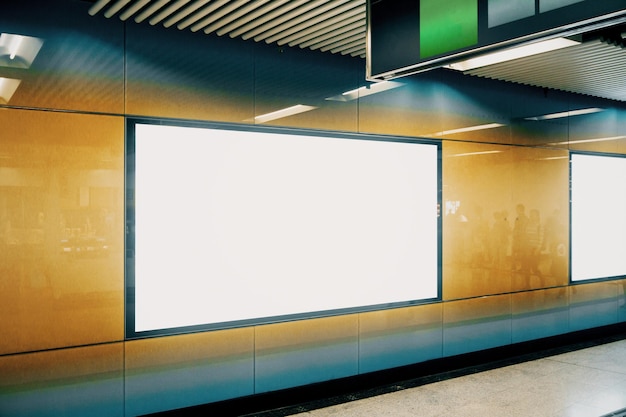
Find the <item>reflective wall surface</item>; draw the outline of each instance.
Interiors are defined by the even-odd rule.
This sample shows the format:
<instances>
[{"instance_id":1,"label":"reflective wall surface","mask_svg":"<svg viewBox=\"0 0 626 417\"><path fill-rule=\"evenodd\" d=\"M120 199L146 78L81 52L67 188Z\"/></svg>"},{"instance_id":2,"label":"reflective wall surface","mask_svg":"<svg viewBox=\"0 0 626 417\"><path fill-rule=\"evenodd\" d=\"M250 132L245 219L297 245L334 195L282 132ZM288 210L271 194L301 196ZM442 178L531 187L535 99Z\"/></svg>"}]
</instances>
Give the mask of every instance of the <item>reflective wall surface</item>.
<instances>
[{"instance_id":1,"label":"reflective wall surface","mask_svg":"<svg viewBox=\"0 0 626 417\"><path fill-rule=\"evenodd\" d=\"M2 311L0 349L1 354L119 341L123 338L123 201L124 167L123 117L3 108L0 112L1 139L0 148L0 307Z\"/></svg>"},{"instance_id":2,"label":"reflective wall surface","mask_svg":"<svg viewBox=\"0 0 626 417\"><path fill-rule=\"evenodd\" d=\"M366 88L363 59L224 38L87 15L90 1L11 0L0 5L0 34L19 35L24 46L15 57L0 56L0 79L6 79L0 98L0 415L69 416L132 416L222 400L359 374L626 321L625 279L569 286L569 149L626 154L626 106L622 103L473 78L441 69ZM442 301L426 305L220 331L129 341L124 341L124 151L126 115L434 138L442 141ZM573 116L569 111L597 107L594 113ZM298 111L276 117L268 114L296 106Z\"/></svg>"}]
</instances>

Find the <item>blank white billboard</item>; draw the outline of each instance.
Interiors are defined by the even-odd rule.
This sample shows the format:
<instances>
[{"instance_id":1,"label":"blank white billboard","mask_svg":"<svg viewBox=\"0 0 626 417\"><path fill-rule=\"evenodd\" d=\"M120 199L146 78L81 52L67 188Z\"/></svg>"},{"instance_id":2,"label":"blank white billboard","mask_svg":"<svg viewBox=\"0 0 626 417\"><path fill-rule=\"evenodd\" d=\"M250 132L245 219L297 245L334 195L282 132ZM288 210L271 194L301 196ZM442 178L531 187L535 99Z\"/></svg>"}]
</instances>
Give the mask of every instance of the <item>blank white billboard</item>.
<instances>
[{"instance_id":1,"label":"blank white billboard","mask_svg":"<svg viewBox=\"0 0 626 417\"><path fill-rule=\"evenodd\" d=\"M134 135L135 157L135 204L134 331L139 332L300 315L437 298L439 285L438 196L438 166L439 148L437 144L288 134L281 132L231 130L146 124L136 123Z\"/></svg>"},{"instance_id":2,"label":"blank white billboard","mask_svg":"<svg viewBox=\"0 0 626 417\"><path fill-rule=\"evenodd\" d=\"M624 215L626 206L626 191L622 183L626 176L626 157L573 153L571 157L571 281L580 281L615 277L626 275L626 216Z\"/></svg>"}]
</instances>

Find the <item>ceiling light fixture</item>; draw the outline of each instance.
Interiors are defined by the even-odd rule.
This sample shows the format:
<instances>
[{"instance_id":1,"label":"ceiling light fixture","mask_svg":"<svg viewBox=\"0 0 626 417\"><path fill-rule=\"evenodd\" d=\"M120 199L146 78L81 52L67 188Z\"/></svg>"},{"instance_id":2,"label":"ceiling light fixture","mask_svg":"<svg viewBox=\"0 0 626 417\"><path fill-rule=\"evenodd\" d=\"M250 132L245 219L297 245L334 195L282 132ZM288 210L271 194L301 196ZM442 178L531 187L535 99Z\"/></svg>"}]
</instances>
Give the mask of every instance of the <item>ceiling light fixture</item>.
<instances>
[{"instance_id":1,"label":"ceiling light fixture","mask_svg":"<svg viewBox=\"0 0 626 417\"><path fill-rule=\"evenodd\" d=\"M605 110L601 108L586 108L582 109L568 111L553 113L539 116L527 117L523 120L530 120L534 121L547 120L568 117L576 116L581 115L595 113Z\"/></svg>"},{"instance_id":2,"label":"ceiling light fixture","mask_svg":"<svg viewBox=\"0 0 626 417\"><path fill-rule=\"evenodd\" d=\"M580 44L581 42L567 38L560 37L516 47L507 49L446 65L443 67L459 71L466 71L477 68L503 62L534 55L567 47Z\"/></svg>"},{"instance_id":3,"label":"ceiling light fixture","mask_svg":"<svg viewBox=\"0 0 626 417\"><path fill-rule=\"evenodd\" d=\"M272 112L261 115L254 117L254 122L260 124L268 122L274 120L317 109L317 107L313 106L299 104L294 106L293 106Z\"/></svg>"}]
</instances>

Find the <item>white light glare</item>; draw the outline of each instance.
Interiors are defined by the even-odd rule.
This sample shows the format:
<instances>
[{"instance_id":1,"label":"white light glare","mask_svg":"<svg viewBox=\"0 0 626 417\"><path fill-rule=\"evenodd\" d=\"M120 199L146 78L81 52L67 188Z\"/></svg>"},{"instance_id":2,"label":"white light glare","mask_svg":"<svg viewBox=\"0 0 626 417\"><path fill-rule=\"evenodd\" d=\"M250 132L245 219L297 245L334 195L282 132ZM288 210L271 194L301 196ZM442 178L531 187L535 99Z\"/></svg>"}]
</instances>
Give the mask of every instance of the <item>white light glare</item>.
<instances>
[{"instance_id":1,"label":"white light glare","mask_svg":"<svg viewBox=\"0 0 626 417\"><path fill-rule=\"evenodd\" d=\"M0 103L4 104L8 103L20 84L22 80L8 78L0 77Z\"/></svg>"},{"instance_id":2,"label":"white light glare","mask_svg":"<svg viewBox=\"0 0 626 417\"><path fill-rule=\"evenodd\" d=\"M43 40L35 37L5 33L0 33L0 56L8 56L9 60L3 59L0 66L4 66L22 68L29 68L32 63L39 52L43 44ZM16 60L19 56L20 59Z\"/></svg>"},{"instance_id":3,"label":"white light glare","mask_svg":"<svg viewBox=\"0 0 626 417\"><path fill-rule=\"evenodd\" d=\"M491 151L487 151L473 152L457 154L451 155L451 157L456 157L471 156L478 155L495 154L503 152L498 150L493 150Z\"/></svg>"},{"instance_id":4,"label":"white light glare","mask_svg":"<svg viewBox=\"0 0 626 417\"><path fill-rule=\"evenodd\" d=\"M619 140L626 139L626 136L612 136L614 137L609 137L595 138L578 140L568 141L557 142L553 143L549 143L548 145L567 145L584 143L588 143L601 142Z\"/></svg>"},{"instance_id":5,"label":"white light glare","mask_svg":"<svg viewBox=\"0 0 626 417\"><path fill-rule=\"evenodd\" d=\"M316 109L318 107L312 106L300 104L283 109L279 110L269 113L257 116L253 119L257 123L266 123L266 122L286 117Z\"/></svg>"},{"instance_id":6,"label":"white light glare","mask_svg":"<svg viewBox=\"0 0 626 417\"><path fill-rule=\"evenodd\" d=\"M480 130L496 128L501 127L506 125L498 123L489 123L491 124L486 124L466 127L438 132L426 135L427 136L441 136L454 134L467 132Z\"/></svg>"},{"instance_id":7,"label":"white light glare","mask_svg":"<svg viewBox=\"0 0 626 417\"><path fill-rule=\"evenodd\" d=\"M374 83L367 86L363 86L355 89L344 92L340 95L328 97L327 96L326 100L331 101L343 101L343 102L355 100L364 97L393 89L403 86L405 84L401 83L392 81L384 81L382 82Z\"/></svg>"},{"instance_id":8,"label":"white light glare","mask_svg":"<svg viewBox=\"0 0 626 417\"><path fill-rule=\"evenodd\" d=\"M580 44L580 42L566 38L555 38L496 52L480 56L466 60L450 64L443 67L459 71L465 71L494 64L534 55L559 49Z\"/></svg>"},{"instance_id":9,"label":"white light glare","mask_svg":"<svg viewBox=\"0 0 626 417\"><path fill-rule=\"evenodd\" d=\"M524 120L534 120L534 121L555 119L560 118L569 117L600 112L605 109L599 108L587 108L583 109L561 112L554 113L538 116L528 117Z\"/></svg>"}]
</instances>

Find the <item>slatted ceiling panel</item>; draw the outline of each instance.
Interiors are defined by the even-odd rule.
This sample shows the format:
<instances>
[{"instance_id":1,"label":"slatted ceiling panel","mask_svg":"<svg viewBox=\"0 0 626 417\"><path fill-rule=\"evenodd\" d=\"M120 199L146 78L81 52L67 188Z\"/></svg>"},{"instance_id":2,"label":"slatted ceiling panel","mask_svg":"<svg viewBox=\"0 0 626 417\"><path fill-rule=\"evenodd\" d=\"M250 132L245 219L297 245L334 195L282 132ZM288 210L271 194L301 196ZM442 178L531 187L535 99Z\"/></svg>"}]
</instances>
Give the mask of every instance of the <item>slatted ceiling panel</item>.
<instances>
[{"instance_id":1,"label":"slatted ceiling panel","mask_svg":"<svg viewBox=\"0 0 626 417\"><path fill-rule=\"evenodd\" d=\"M581 44L555 51L466 71L465 74L535 86L544 87L622 101L626 101L626 48L621 44L610 43L600 39L585 42Z\"/></svg>"},{"instance_id":2,"label":"slatted ceiling panel","mask_svg":"<svg viewBox=\"0 0 626 417\"><path fill-rule=\"evenodd\" d=\"M147 20L150 25L161 25L167 28L227 36L233 38L240 37L245 40L251 39L257 42L273 43L363 58L365 57L366 9L366 0L97 0L88 11L91 16L101 14L108 18L117 17L122 20L131 20L137 23L141 23Z\"/></svg>"},{"instance_id":3,"label":"slatted ceiling panel","mask_svg":"<svg viewBox=\"0 0 626 417\"><path fill-rule=\"evenodd\" d=\"M101 14L109 18L117 18L141 24L160 25L167 28L212 34L293 47L305 48L330 53L365 58L366 26L366 0L96 0L88 12L92 15ZM464 74L618 100L626 102L626 51L620 43L592 40L565 49L468 71Z\"/></svg>"},{"instance_id":4,"label":"slatted ceiling panel","mask_svg":"<svg viewBox=\"0 0 626 417\"><path fill-rule=\"evenodd\" d=\"M347 16L338 16L318 25L313 26L302 31L298 34L292 36L278 41L278 45L282 45L285 41L290 47L299 46L303 48L309 47L318 43L323 42L331 38L339 36L346 32L359 28L365 30L362 21L365 17L365 7L359 7L353 10L354 15Z\"/></svg>"}]
</instances>

